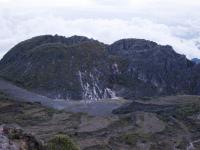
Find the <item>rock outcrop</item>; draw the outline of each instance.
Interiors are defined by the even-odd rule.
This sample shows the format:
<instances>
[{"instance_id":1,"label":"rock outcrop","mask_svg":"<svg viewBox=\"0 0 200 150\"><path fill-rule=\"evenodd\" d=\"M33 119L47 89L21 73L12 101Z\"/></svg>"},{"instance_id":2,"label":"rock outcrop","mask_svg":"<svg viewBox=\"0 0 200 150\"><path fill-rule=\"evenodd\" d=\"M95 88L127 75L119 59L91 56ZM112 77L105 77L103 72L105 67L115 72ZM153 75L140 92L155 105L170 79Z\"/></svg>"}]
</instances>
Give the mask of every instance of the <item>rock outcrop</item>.
<instances>
[{"instance_id":1,"label":"rock outcrop","mask_svg":"<svg viewBox=\"0 0 200 150\"><path fill-rule=\"evenodd\" d=\"M25 133L21 128L15 125L1 125L0 128L0 149L3 150L43 150L42 145L33 135Z\"/></svg>"}]
</instances>

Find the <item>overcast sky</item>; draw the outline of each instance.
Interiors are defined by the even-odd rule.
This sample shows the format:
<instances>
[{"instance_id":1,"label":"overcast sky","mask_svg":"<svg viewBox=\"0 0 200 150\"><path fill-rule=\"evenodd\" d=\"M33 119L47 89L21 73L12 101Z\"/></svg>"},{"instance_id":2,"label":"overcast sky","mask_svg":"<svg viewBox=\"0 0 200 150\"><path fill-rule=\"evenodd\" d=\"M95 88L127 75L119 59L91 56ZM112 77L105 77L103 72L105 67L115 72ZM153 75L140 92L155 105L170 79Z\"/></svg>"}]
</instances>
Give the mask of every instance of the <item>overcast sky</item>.
<instances>
[{"instance_id":1,"label":"overcast sky","mask_svg":"<svg viewBox=\"0 0 200 150\"><path fill-rule=\"evenodd\" d=\"M108 44L123 38L140 38L154 41L164 45L168 44L173 46L178 53L184 54L189 58L200 57L200 49L198 49L200 41L200 0L120 0L0 0L0 58L12 47L19 42L31 37L44 34L57 34L66 36L79 35L87 36L99 40Z\"/></svg>"}]
</instances>

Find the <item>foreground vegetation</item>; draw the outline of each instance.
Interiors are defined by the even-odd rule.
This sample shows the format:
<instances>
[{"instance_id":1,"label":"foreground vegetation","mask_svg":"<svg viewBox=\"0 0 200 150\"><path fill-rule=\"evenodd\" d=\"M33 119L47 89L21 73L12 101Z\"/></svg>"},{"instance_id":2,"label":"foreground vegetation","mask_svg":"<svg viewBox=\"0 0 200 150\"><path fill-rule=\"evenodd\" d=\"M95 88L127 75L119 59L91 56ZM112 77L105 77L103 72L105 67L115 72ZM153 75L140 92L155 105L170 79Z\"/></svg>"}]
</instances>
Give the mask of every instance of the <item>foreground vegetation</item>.
<instances>
[{"instance_id":1,"label":"foreground vegetation","mask_svg":"<svg viewBox=\"0 0 200 150\"><path fill-rule=\"evenodd\" d=\"M54 110L42 106L38 103L27 103L14 101L7 95L1 92L0 93L0 124L17 124L23 129L25 133L30 133L34 135L37 140L41 142L44 148L50 150L107 150L114 149L119 150L123 149L132 150L137 150L143 148L151 150L159 150L161 149L168 150L174 147L180 150L185 149L189 146L189 142L200 139L200 122L199 118L200 110L198 97L189 99L188 97L176 97L182 101L181 103L172 104L170 96L166 101L166 96L164 103L160 100L148 99L144 99L145 103L151 103L163 105L170 102L170 105L176 105L177 107L176 111L166 112L148 112L149 109L133 112L128 114L108 116L92 116L82 113L73 113ZM200 148L196 142L195 146L198 150ZM14 134L11 139L17 138Z\"/></svg>"}]
</instances>

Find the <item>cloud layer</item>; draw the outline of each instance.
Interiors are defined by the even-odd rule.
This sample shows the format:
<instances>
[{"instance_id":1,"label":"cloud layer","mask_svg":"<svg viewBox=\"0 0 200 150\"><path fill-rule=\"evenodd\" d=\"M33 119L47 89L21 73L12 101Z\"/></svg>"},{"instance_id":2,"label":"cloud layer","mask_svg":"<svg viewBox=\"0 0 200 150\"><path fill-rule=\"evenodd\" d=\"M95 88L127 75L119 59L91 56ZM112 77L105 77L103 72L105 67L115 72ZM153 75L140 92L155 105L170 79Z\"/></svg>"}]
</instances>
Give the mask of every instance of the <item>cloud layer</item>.
<instances>
[{"instance_id":1,"label":"cloud layer","mask_svg":"<svg viewBox=\"0 0 200 150\"><path fill-rule=\"evenodd\" d=\"M82 35L97 39L106 43L111 43L122 38L139 38L152 40L164 45L168 44L173 46L176 51L187 56L189 58L200 57L200 50L197 48L196 43L200 42L200 15L198 11L200 8L200 2L195 1L193 2L185 2L178 0L134 0L119 0L117 3L113 0L83 0L80 4L80 0L58 0L56 4L53 0L44 1L34 0L36 1L30 0L28 3L27 0L0 0L0 27L1 31L0 38L0 58L12 47L19 42L31 37L43 34L60 34L65 36L78 35Z\"/></svg>"}]
</instances>

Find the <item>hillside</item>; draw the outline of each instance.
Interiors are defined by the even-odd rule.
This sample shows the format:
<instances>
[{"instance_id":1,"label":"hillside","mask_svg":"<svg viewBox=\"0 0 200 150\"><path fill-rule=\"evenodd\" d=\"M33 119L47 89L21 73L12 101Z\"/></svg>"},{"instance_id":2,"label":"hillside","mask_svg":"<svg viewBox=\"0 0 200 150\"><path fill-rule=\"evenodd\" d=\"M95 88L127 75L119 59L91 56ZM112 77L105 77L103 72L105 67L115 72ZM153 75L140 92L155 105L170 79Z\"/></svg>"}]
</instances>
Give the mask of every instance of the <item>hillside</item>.
<instances>
[{"instance_id":1,"label":"hillside","mask_svg":"<svg viewBox=\"0 0 200 150\"><path fill-rule=\"evenodd\" d=\"M123 97L129 99L140 97L151 96L173 95L180 94L200 94L199 73L199 65L194 63L186 58L186 57L175 52L171 46L163 46L151 41L140 39L124 39L117 41L110 45L107 45L95 40L80 36L75 36L67 38L62 36L57 36L45 35L43 36L35 37L18 44L7 53L0 62L0 77L1 77L31 91L47 96L51 98L79 100L83 99L94 100L116 97Z\"/></svg>"},{"instance_id":2,"label":"hillside","mask_svg":"<svg viewBox=\"0 0 200 150\"><path fill-rule=\"evenodd\" d=\"M0 128L5 127L5 134L0 133L0 142L0 146L5 146L10 143L18 144L18 146L34 146L33 143L36 144L34 148L38 150L46 150L45 146L52 143L51 142L54 137L69 136L75 143L76 147L80 147L81 150L109 150L111 149L120 150L124 149L129 150L147 149L152 150L161 150L159 149L167 150L175 148L178 150L183 150L189 148L193 148L200 149L199 140L200 135L199 128L200 123L199 118L199 113L200 107L199 96L177 96L142 99L138 99L136 107L132 107L131 112L135 113L128 113L128 114L118 110L118 114L107 116L93 116L83 113L75 113L55 110L42 106L38 103L22 102L13 101L13 98L0 92L0 123L5 125L0 127ZM42 143L44 148L37 148ZM29 148L25 148L25 150L30 150L30 147ZM57 143L56 147L61 145ZM6 130L11 132L7 133L6 134ZM166 109L170 107L174 109ZM4 136L8 134L8 138ZM25 141L25 145L21 143Z\"/></svg>"}]
</instances>

